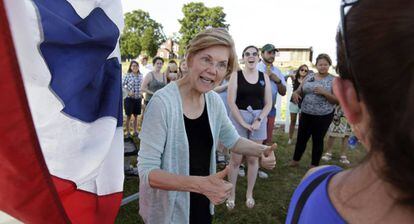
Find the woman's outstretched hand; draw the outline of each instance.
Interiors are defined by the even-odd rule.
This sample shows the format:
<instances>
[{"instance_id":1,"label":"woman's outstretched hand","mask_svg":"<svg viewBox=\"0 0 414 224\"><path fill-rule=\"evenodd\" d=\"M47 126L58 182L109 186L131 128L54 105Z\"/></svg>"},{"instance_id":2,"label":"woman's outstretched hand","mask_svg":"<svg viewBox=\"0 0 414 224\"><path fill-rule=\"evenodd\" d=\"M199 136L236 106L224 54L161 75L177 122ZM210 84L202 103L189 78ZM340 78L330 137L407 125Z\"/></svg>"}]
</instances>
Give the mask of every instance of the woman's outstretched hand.
<instances>
[{"instance_id":1,"label":"woman's outstretched hand","mask_svg":"<svg viewBox=\"0 0 414 224\"><path fill-rule=\"evenodd\" d=\"M200 193L206 196L213 204L217 205L223 203L230 195L233 185L229 182L223 179L228 176L229 169L227 166L225 169L221 171L206 177L203 177L203 179L200 184Z\"/></svg>"},{"instance_id":2,"label":"woman's outstretched hand","mask_svg":"<svg viewBox=\"0 0 414 224\"><path fill-rule=\"evenodd\" d=\"M270 170L274 168L276 164L276 159L274 151L277 149L277 145L275 142L274 144L270 146L266 146L266 148L264 152L261 156L260 164L262 168Z\"/></svg>"}]
</instances>

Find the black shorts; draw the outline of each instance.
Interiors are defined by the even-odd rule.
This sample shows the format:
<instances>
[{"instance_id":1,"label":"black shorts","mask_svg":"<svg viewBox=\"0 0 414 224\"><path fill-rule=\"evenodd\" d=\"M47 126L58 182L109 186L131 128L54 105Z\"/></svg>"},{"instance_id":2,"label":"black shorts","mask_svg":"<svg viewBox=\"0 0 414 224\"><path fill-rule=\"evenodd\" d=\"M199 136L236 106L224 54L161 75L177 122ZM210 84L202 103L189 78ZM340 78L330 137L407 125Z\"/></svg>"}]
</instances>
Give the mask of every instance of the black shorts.
<instances>
[{"instance_id":1,"label":"black shorts","mask_svg":"<svg viewBox=\"0 0 414 224\"><path fill-rule=\"evenodd\" d=\"M140 115L141 113L141 99L136 99L128 97L126 99L125 97L124 104L125 114L128 116L132 115L130 114L136 115Z\"/></svg>"}]
</instances>

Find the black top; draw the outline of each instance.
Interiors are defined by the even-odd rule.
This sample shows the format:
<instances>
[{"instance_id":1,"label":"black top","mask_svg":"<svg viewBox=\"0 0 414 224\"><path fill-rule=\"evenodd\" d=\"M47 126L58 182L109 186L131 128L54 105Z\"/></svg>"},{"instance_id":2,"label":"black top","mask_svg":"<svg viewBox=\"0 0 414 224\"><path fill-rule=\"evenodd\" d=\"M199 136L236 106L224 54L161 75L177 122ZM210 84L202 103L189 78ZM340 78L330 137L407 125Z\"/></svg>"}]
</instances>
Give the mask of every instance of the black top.
<instances>
[{"instance_id":1,"label":"black top","mask_svg":"<svg viewBox=\"0 0 414 224\"><path fill-rule=\"evenodd\" d=\"M293 82L293 91L296 91L299 87L301 83L297 80L299 79L297 77Z\"/></svg>"},{"instance_id":2,"label":"black top","mask_svg":"<svg viewBox=\"0 0 414 224\"><path fill-rule=\"evenodd\" d=\"M259 110L263 109L264 105L265 82L263 73L259 71L259 78L257 83L253 84L249 83L245 78L242 71L238 71L238 82L237 91L236 104L238 108L242 110L246 110L248 106L251 106L253 110Z\"/></svg>"},{"instance_id":3,"label":"black top","mask_svg":"<svg viewBox=\"0 0 414 224\"><path fill-rule=\"evenodd\" d=\"M195 119L189 119L184 114L184 121L189 145L190 165L190 175L197 176L206 176L210 175L210 164L211 152L213 144L213 140L210 126L208 118L207 107L205 104L202 115ZM212 219L209 208L210 202L206 196L196 193L190 193L190 223L195 224L211 223Z\"/></svg>"}]
</instances>

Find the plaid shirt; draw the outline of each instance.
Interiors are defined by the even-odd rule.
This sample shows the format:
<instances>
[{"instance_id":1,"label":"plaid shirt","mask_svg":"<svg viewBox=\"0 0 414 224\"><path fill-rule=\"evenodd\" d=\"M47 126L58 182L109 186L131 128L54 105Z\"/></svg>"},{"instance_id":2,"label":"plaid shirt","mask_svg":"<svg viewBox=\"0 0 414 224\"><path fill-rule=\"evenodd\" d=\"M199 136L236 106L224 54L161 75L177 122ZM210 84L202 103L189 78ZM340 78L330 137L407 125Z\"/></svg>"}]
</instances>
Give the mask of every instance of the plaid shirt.
<instances>
[{"instance_id":1,"label":"plaid shirt","mask_svg":"<svg viewBox=\"0 0 414 224\"><path fill-rule=\"evenodd\" d=\"M135 75L131 73L128 73L124 78L122 84L123 88L127 90L129 94L129 92L131 92L135 94L132 96L127 96L135 99L139 99L140 97L139 92L140 94L141 85L143 80L143 76L140 72L138 75Z\"/></svg>"}]
</instances>

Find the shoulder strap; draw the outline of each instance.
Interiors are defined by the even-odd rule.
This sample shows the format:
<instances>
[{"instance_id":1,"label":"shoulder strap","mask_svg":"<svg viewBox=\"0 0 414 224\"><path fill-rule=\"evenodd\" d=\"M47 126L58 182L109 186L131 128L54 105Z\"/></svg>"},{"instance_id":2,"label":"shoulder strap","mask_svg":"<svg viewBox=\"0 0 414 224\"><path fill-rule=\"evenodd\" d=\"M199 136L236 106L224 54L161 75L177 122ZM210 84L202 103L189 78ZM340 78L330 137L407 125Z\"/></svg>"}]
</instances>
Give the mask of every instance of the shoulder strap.
<instances>
[{"instance_id":1,"label":"shoulder strap","mask_svg":"<svg viewBox=\"0 0 414 224\"><path fill-rule=\"evenodd\" d=\"M258 71L259 76L259 80L264 81L264 73L260 71Z\"/></svg>"},{"instance_id":2,"label":"shoulder strap","mask_svg":"<svg viewBox=\"0 0 414 224\"><path fill-rule=\"evenodd\" d=\"M237 73L237 81L238 87L240 87L239 85L243 84L240 82L244 82L242 81L245 80L242 70L238 70Z\"/></svg>"},{"instance_id":3,"label":"shoulder strap","mask_svg":"<svg viewBox=\"0 0 414 224\"><path fill-rule=\"evenodd\" d=\"M307 200L311 194L315 189L328 175L332 173L332 171L330 171L325 173L324 173L313 180L305 189L300 196L295 208L292 219L291 224L298 224L301 213L305 205Z\"/></svg>"},{"instance_id":4,"label":"shoulder strap","mask_svg":"<svg viewBox=\"0 0 414 224\"><path fill-rule=\"evenodd\" d=\"M243 74L242 70L238 70L237 73L239 75L243 75Z\"/></svg>"}]
</instances>

